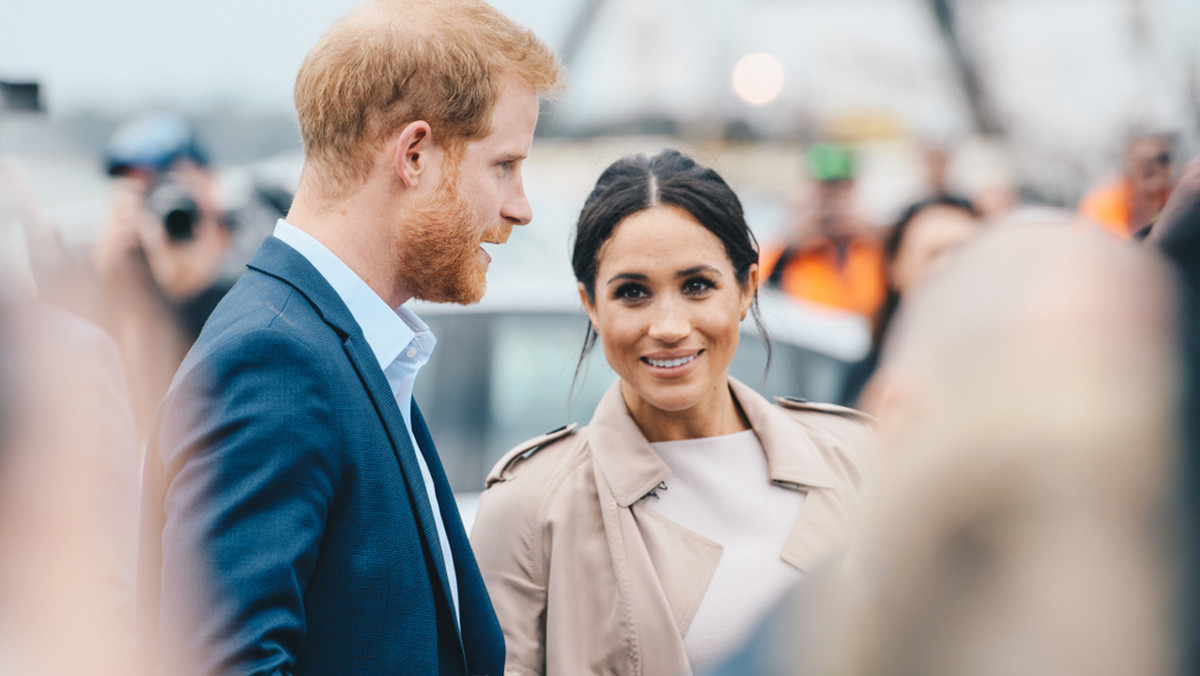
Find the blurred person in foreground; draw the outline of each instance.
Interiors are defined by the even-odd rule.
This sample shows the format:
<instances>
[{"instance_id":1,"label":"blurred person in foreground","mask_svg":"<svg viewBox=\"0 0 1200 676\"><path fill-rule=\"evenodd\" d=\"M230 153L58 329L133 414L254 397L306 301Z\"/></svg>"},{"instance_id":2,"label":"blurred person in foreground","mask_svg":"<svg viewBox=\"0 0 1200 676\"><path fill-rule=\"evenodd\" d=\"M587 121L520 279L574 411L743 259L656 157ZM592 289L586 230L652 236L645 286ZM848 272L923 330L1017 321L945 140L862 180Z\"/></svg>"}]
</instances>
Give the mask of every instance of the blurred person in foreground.
<instances>
[{"instance_id":1,"label":"blurred person in foreground","mask_svg":"<svg viewBox=\"0 0 1200 676\"><path fill-rule=\"evenodd\" d=\"M0 673L45 676L85 673L122 676L133 669L134 583L136 551L138 456L135 432L117 348L102 329L39 299L20 231L37 228L42 219L16 163L0 160L0 240L5 244L0 260Z\"/></svg>"},{"instance_id":2,"label":"blurred person in foreground","mask_svg":"<svg viewBox=\"0 0 1200 676\"><path fill-rule=\"evenodd\" d=\"M560 84L560 66L549 48L487 4L472 0L377 0L359 8L335 24L305 57L294 90L306 158L294 203L206 324L159 409L147 453L139 586L139 627L147 670L163 674L501 674L504 663L504 641L432 440L412 396L412 385L436 342L428 327L404 304L411 298L468 304L482 298L489 258L481 243L501 244L532 216L520 176L538 117L539 95Z\"/></svg>"},{"instance_id":3,"label":"blurred person in foreground","mask_svg":"<svg viewBox=\"0 0 1200 676\"><path fill-rule=\"evenodd\" d=\"M869 460L872 437L866 418L852 409L785 399L772 403L727 374L738 345L740 322L752 313L756 322L757 250L737 196L718 174L673 149L651 156L629 156L606 168L584 205L576 229L572 264L590 324L584 355L599 340L617 377L586 427L568 426L513 448L490 472L471 537L505 634L509 673L571 676L592 673L662 676L704 673L734 651L778 600L842 544L855 510L859 484Z\"/></svg>"},{"instance_id":4,"label":"blurred person in foreground","mask_svg":"<svg viewBox=\"0 0 1200 676\"><path fill-rule=\"evenodd\" d=\"M249 258L287 208L290 197L284 189L255 185L246 201L229 211L219 204L216 178L195 129L186 119L169 113L149 113L129 119L114 132L105 151L106 172L113 178L109 216L94 256L103 298L102 321L116 339L129 370L131 392L140 439L146 438L152 417L175 372L212 310L237 280Z\"/></svg>"},{"instance_id":5,"label":"blurred person in foreground","mask_svg":"<svg viewBox=\"0 0 1200 676\"><path fill-rule=\"evenodd\" d=\"M809 148L806 158L808 174L812 184L812 194L802 199L793 218L793 229L786 241L773 245L762 252L760 281L767 286L780 289L796 299L872 317L887 296L883 249L869 227L856 212L854 203L855 171L853 152L844 146L828 143L818 143Z\"/></svg>"},{"instance_id":6,"label":"blurred person in foreground","mask_svg":"<svg viewBox=\"0 0 1200 676\"><path fill-rule=\"evenodd\" d=\"M1200 670L1200 417L1197 413L1200 409L1200 155L1185 164L1170 198L1148 234L1145 244L1163 252L1181 277L1182 298L1180 318L1185 386L1181 418L1181 430L1184 437L1183 451L1179 457L1176 483L1184 514L1181 536L1187 563L1184 570L1182 602L1182 674L1193 674Z\"/></svg>"},{"instance_id":7,"label":"blurred person in foreground","mask_svg":"<svg viewBox=\"0 0 1200 676\"><path fill-rule=\"evenodd\" d=\"M875 372L893 320L904 296L942 264L953 251L973 234L979 226L979 214L970 202L954 196L941 195L909 205L884 239L883 246L886 261L888 289L887 297L873 318L871 332L871 346L867 355L850 369L839 403L849 406L855 406L864 387Z\"/></svg>"},{"instance_id":8,"label":"blurred person in foreground","mask_svg":"<svg viewBox=\"0 0 1200 676\"><path fill-rule=\"evenodd\" d=\"M883 465L865 511L861 532L828 590L813 647L822 656L813 672L837 676L1017 674L1165 675L1174 673L1175 538L1171 481L1178 393L1174 279L1157 256L1095 234L1052 225L1012 225L983 232L905 302L874 386Z\"/></svg>"},{"instance_id":9,"label":"blurred person in foreground","mask_svg":"<svg viewBox=\"0 0 1200 676\"><path fill-rule=\"evenodd\" d=\"M1171 192L1172 178L1173 143L1171 135L1138 133L1131 136L1125 147L1123 174L1119 179L1095 189L1082 199L1079 206L1079 213L1105 230L1123 239L1129 240L1135 232L1152 222L1163 208Z\"/></svg>"}]
</instances>

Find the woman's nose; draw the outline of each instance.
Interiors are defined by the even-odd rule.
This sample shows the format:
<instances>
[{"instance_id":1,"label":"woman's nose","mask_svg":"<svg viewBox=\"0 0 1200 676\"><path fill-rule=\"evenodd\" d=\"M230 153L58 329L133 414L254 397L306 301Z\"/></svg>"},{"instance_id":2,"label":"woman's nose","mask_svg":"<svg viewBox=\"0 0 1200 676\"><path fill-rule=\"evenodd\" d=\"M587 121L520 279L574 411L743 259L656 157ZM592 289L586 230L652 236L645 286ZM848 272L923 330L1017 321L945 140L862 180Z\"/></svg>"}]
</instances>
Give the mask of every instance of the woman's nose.
<instances>
[{"instance_id":1,"label":"woman's nose","mask_svg":"<svg viewBox=\"0 0 1200 676\"><path fill-rule=\"evenodd\" d=\"M650 327L649 336L664 343L676 343L687 337L690 332L690 323L685 314L676 302L668 301L659 304L656 315Z\"/></svg>"}]
</instances>

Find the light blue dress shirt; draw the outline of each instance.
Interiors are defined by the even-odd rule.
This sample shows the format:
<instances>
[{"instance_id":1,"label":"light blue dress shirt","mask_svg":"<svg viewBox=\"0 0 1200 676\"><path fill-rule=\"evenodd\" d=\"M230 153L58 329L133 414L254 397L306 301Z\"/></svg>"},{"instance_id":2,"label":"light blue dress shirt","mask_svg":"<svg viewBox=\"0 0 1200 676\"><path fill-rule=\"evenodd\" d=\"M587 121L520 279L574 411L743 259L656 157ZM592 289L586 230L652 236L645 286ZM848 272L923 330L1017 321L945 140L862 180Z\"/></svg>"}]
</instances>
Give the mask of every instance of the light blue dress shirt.
<instances>
[{"instance_id":1,"label":"light blue dress shirt","mask_svg":"<svg viewBox=\"0 0 1200 676\"><path fill-rule=\"evenodd\" d=\"M412 429L411 415L413 387L418 370L428 361L437 341L429 328L415 313L403 306L393 309L348 266L319 241L307 233L280 218L272 234L306 258L326 280L349 309L379 363L392 390L405 423L422 475L433 513L450 587L455 618L459 622L458 591L454 562L431 475Z\"/></svg>"}]
</instances>

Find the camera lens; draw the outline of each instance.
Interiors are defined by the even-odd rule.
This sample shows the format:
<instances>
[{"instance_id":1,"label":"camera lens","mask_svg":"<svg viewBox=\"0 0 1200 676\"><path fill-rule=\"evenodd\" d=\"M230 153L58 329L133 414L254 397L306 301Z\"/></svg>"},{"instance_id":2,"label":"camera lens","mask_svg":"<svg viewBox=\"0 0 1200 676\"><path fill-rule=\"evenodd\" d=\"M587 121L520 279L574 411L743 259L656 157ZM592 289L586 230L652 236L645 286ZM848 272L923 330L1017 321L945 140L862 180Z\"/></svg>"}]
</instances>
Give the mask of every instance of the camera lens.
<instances>
[{"instance_id":1,"label":"camera lens","mask_svg":"<svg viewBox=\"0 0 1200 676\"><path fill-rule=\"evenodd\" d=\"M163 215L162 220L164 227L169 238L177 241L188 240L193 237L195 221L197 215L192 204L192 208L176 208Z\"/></svg>"},{"instance_id":2,"label":"camera lens","mask_svg":"<svg viewBox=\"0 0 1200 676\"><path fill-rule=\"evenodd\" d=\"M161 222L169 238L173 241L179 242L191 240L200 217L198 205L189 193L179 184L169 180L162 180L151 189L146 199L146 206Z\"/></svg>"}]
</instances>

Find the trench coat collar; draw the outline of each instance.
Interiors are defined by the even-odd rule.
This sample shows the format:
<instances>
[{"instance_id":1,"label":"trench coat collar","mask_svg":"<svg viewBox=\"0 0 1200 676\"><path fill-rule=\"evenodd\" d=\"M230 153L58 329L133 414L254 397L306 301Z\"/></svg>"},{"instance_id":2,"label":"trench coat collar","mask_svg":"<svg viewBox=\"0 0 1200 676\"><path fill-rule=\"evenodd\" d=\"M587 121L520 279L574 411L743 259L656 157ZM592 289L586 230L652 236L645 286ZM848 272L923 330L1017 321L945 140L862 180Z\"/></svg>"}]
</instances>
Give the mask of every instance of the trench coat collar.
<instances>
[{"instance_id":1,"label":"trench coat collar","mask_svg":"<svg viewBox=\"0 0 1200 676\"><path fill-rule=\"evenodd\" d=\"M589 433L594 439L591 450L620 507L628 507L650 493L670 475L670 468L652 448L628 411L621 393L621 381L617 379L602 398L588 426ZM729 386L736 401L740 404L765 451L771 482L790 487L828 488L834 487L834 479L811 438L787 414L747 386L729 377Z\"/></svg>"},{"instance_id":2,"label":"trench coat collar","mask_svg":"<svg viewBox=\"0 0 1200 676\"><path fill-rule=\"evenodd\" d=\"M770 480L777 484L793 487L818 488L834 488L836 481L832 472L825 463L811 435L804 432L790 414L771 403L751 388L730 377L730 388L763 446L767 458Z\"/></svg>"}]
</instances>

